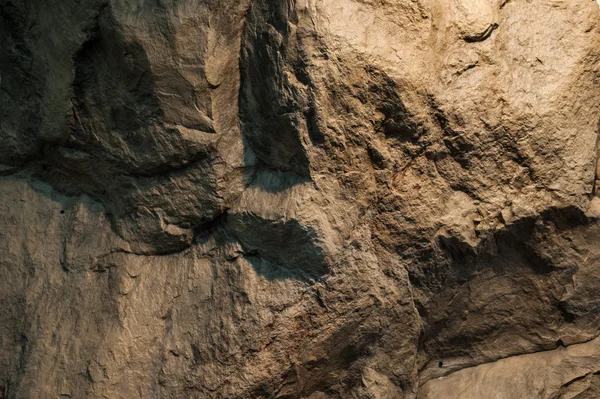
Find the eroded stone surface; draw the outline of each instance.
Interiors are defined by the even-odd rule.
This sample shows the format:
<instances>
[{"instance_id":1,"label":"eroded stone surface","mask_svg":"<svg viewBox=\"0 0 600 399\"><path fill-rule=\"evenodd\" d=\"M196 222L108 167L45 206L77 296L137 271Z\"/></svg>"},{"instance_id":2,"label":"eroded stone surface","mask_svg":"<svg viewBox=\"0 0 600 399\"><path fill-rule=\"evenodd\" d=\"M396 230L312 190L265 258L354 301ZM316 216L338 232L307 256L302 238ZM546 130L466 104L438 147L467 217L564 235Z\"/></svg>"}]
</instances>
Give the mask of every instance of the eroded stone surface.
<instances>
[{"instance_id":1,"label":"eroded stone surface","mask_svg":"<svg viewBox=\"0 0 600 399\"><path fill-rule=\"evenodd\" d=\"M0 398L234 398L597 397L597 339L599 333L600 199L596 194L600 99L600 9L588 0L451 0L297 0L173 0L163 1L85 0L48 6L39 2L5 0L0 2L0 244Z\"/></svg>"},{"instance_id":2,"label":"eroded stone surface","mask_svg":"<svg viewBox=\"0 0 600 399\"><path fill-rule=\"evenodd\" d=\"M459 398L463 399L489 397L516 398L591 398L598 394L599 355L599 339L597 338L590 342L574 345L567 348L561 347L551 351L517 356L459 371L446 378L431 380L424 385L419 394L418 398Z\"/></svg>"}]
</instances>

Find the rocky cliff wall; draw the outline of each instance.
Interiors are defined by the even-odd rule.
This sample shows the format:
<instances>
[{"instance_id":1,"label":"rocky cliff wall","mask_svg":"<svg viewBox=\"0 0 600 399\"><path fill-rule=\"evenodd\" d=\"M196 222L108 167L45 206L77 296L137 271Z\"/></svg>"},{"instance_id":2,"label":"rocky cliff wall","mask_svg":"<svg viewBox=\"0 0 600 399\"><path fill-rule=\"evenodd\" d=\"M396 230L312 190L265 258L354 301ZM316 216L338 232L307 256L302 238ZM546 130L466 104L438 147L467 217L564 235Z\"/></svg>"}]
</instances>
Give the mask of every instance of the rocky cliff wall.
<instances>
[{"instance_id":1,"label":"rocky cliff wall","mask_svg":"<svg viewBox=\"0 0 600 399\"><path fill-rule=\"evenodd\" d=\"M600 396L600 198L596 194L600 92L600 8L593 0L87 0L55 2L0 0L0 398L307 398L596 398Z\"/></svg>"}]
</instances>

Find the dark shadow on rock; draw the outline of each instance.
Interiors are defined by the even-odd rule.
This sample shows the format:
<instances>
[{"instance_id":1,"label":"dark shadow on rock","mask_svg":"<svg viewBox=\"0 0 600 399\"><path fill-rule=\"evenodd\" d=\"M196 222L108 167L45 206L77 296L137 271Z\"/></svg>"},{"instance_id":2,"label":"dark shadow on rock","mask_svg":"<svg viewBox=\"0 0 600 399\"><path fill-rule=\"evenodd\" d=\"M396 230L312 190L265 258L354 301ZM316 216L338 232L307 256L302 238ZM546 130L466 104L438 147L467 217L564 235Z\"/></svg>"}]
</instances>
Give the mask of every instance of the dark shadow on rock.
<instances>
[{"instance_id":1,"label":"dark shadow on rock","mask_svg":"<svg viewBox=\"0 0 600 399\"><path fill-rule=\"evenodd\" d=\"M249 261L256 272L258 274L269 281L282 280L291 280L289 279L311 282L319 278L310 274L304 273L304 271L300 269L295 269L272 263L261 257L258 255L246 255L245 259Z\"/></svg>"},{"instance_id":2,"label":"dark shadow on rock","mask_svg":"<svg viewBox=\"0 0 600 399\"><path fill-rule=\"evenodd\" d=\"M125 37L122 29L115 20L108 6L98 18L98 22L88 33L88 39L74 56L75 76L73 84L73 121L67 146L88 152L100 159L112 162L115 167L126 173L141 171L150 172L151 166L163 157L160 135L153 131L160 127L163 114L155 92L155 84L150 62L145 50L141 44Z\"/></svg>"},{"instance_id":3,"label":"dark shadow on rock","mask_svg":"<svg viewBox=\"0 0 600 399\"><path fill-rule=\"evenodd\" d=\"M557 334L577 322L581 329L592 328L597 321L598 308L587 296L585 301L580 301L576 293L565 294L565 287L574 286L586 293L586 281L580 277L577 284L573 284L576 274L593 266L593 256L586 262L586 253L582 254L579 248L600 236L600 229L588 219L580 209L571 206L549 208L538 215L518 220L498 231L474 248L461 241L459 237L445 238L442 250L447 256L444 263L438 263L448 268L443 279L425 288L436 293L432 302L417 304L424 323L424 334L421 342L431 359L467 357L472 355L474 347L490 348L508 337L518 337L526 351L554 349ZM416 272L417 281L421 281L420 273L435 277L436 269ZM504 348L496 346L497 356L502 357L517 353L503 353ZM540 329L533 332L527 327L534 324ZM416 270L408 268L412 282ZM487 361L497 360L492 353Z\"/></svg>"},{"instance_id":4,"label":"dark shadow on rock","mask_svg":"<svg viewBox=\"0 0 600 399\"><path fill-rule=\"evenodd\" d=\"M0 139L2 143L0 147L0 158L3 163L10 165L20 165L36 156L40 150L38 139L42 118L41 113L41 99L39 93L43 91L43 82L44 76L40 76L42 69L30 48L30 35L27 18L24 11L10 1L4 1L0 6Z\"/></svg>"},{"instance_id":5,"label":"dark shadow on rock","mask_svg":"<svg viewBox=\"0 0 600 399\"><path fill-rule=\"evenodd\" d=\"M298 45L295 37L291 36L290 27L287 21L296 19L293 2L268 0L255 0L250 7L244 26L240 65L241 81L239 104L242 133L246 144L250 146L259 161L271 168L295 173L303 177L310 177L309 159L302 138L302 129L306 129L302 106L304 95L296 85L287 76L286 71L288 63L293 63L294 52Z\"/></svg>"},{"instance_id":6,"label":"dark shadow on rock","mask_svg":"<svg viewBox=\"0 0 600 399\"><path fill-rule=\"evenodd\" d=\"M239 244L242 248L241 252L225 254L224 261L234 261L237 257L242 257L250 263L258 275L270 281L291 279L311 283L321 279L328 269L323 256L323 252L313 238L312 229L302 228L295 220L286 223L266 220L247 214L232 214L224 213L213 221L195 230L194 245L208 245L214 239L214 247L209 251L221 251L229 246ZM215 257L220 258L223 254Z\"/></svg>"},{"instance_id":7,"label":"dark shadow on rock","mask_svg":"<svg viewBox=\"0 0 600 399\"><path fill-rule=\"evenodd\" d=\"M368 77L368 90L364 95L367 101L371 102L375 105L376 109L385 116L378 130L382 131L387 138L392 138L398 140L399 142L416 141L424 134L425 129L421 123L417 122L417 118L409 111L399 93L401 91L397 83L384 72L374 67L366 67L365 71Z\"/></svg>"},{"instance_id":8,"label":"dark shadow on rock","mask_svg":"<svg viewBox=\"0 0 600 399\"><path fill-rule=\"evenodd\" d=\"M217 176L212 161L214 146L209 139L188 140L168 121L158 96L159 90L151 61L144 45L137 36L128 34L126 28L120 25L110 5L101 9L95 21L86 30L87 39L73 56L74 71L69 130L67 137L59 142L46 143L42 149L42 159L31 167L33 175L47 181L59 191L72 195L87 194L104 204L112 220L115 231L128 241L145 248L143 252L167 253L181 249L189 245L184 232L180 234L178 228L186 230L196 225L206 223L223 211L215 189ZM169 10L160 7L155 10L155 19L162 29L170 29L166 21ZM189 196L170 196L172 192L186 187L194 187ZM141 218L140 212L146 215L149 210L159 209L162 214ZM214 134L210 125L196 134ZM182 125L187 125L186 113L182 109ZM173 85L182 85L177 80Z\"/></svg>"},{"instance_id":9,"label":"dark shadow on rock","mask_svg":"<svg viewBox=\"0 0 600 399\"><path fill-rule=\"evenodd\" d=\"M407 267L411 283L418 288L424 288L435 292L448 287L454 287L472 280L479 272L494 265L496 273L502 274L511 270L509 259L518 259L532 271L538 275L547 277L553 272L569 269L575 266L555 243L547 242L547 237L553 237L553 231L559 232L589 225L590 221L580 209L571 206L563 208L552 207L535 216L527 217L517 220L481 240L477 246L473 247L458 236L447 235L438 237L437 245L423 246L416 255L418 260ZM567 242L563 242L565 249L571 248ZM548 251L553 251L550 257Z\"/></svg>"},{"instance_id":10,"label":"dark shadow on rock","mask_svg":"<svg viewBox=\"0 0 600 399\"><path fill-rule=\"evenodd\" d=\"M240 213L227 216L227 226L232 235L241 243L245 253L257 271L262 275L270 279L285 278L297 278L313 280L317 280L327 273L329 268L325 259L325 251L316 231L310 227L301 225L297 220L267 220L248 213Z\"/></svg>"}]
</instances>

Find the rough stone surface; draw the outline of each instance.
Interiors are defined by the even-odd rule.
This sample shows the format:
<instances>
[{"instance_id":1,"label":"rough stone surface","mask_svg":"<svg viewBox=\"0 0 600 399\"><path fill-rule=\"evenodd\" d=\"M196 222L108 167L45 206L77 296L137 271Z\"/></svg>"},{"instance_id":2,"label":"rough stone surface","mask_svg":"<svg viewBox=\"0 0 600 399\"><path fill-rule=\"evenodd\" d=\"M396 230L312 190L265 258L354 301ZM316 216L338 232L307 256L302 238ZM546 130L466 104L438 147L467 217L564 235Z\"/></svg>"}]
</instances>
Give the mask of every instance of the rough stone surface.
<instances>
[{"instance_id":1,"label":"rough stone surface","mask_svg":"<svg viewBox=\"0 0 600 399\"><path fill-rule=\"evenodd\" d=\"M289 398L322 399L467 398L600 398L600 213L598 143L600 112L600 7L592 0L85 0L72 1L0 0L0 398Z\"/></svg>"}]
</instances>

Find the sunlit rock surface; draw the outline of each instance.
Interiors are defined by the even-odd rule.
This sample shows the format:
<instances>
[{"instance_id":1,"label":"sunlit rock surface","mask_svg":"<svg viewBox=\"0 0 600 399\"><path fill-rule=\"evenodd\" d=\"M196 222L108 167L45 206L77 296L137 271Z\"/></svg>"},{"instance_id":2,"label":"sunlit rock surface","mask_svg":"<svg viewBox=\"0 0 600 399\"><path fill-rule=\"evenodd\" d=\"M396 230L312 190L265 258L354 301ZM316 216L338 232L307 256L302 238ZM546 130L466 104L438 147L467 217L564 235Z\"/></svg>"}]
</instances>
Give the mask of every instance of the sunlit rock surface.
<instances>
[{"instance_id":1,"label":"sunlit rock surface","mask_svg":"<svg viewBox=\"0 0 600 399\"><path fill-rule=\"evenodd\" d=\"M0 399L17 398L360 398L600 398L600 197L596 196L600 91L600 7L592 0L87 0L55 2L0 0L0 283Z\"/></svg>"}]
</instances>

